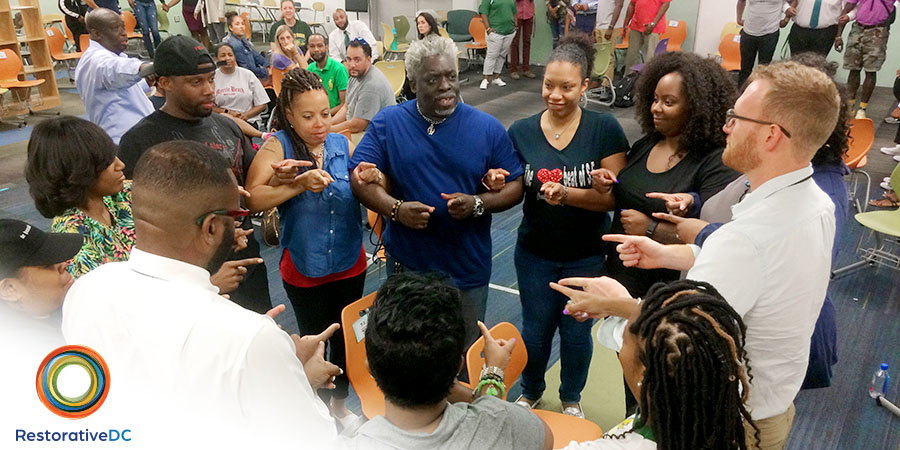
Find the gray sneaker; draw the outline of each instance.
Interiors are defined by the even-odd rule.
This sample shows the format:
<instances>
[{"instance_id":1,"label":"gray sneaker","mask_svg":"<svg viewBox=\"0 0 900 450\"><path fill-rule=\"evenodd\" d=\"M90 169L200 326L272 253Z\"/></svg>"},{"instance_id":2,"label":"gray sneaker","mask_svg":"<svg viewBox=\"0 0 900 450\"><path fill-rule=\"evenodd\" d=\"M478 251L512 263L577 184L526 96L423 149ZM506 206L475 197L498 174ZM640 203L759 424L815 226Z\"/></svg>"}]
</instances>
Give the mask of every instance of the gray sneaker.
<instances>
[{"instance_id":1,"label":"gray sneaker","mask_svg":"<svg viewBox=\"0 0 900 450\"><path fill-rule=\"evenodd\" d=\"M533 401L526 398L522 395L521 395L515 400L515 404L523 407L530 410L536 408L539 404L541 402L541 398Z\"/></svg>"},{"instance_id":2,"label":"gray sneaker","mask_svg":"<svg viewBox=\"0 0 900 450\"><path fill-rule=\"evenodd\" d=\"M566 407L566 404L563 404L562 412L563 414L583 419L585 418L583 410L579 401L578 403L568 404Z\"/></svg>"}]
</instances>

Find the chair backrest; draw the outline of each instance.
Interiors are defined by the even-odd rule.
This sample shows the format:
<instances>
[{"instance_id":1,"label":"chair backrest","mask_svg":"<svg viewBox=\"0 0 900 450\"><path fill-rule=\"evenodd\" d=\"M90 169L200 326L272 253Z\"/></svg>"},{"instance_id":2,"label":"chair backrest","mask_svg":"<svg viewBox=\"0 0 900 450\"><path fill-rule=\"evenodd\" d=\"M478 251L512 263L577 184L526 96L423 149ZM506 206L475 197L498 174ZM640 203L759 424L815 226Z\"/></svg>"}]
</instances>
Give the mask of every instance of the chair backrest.
<instances>
[{"instance_id":1,"label":"chair backrest","mask_svg":"<svg viewBox=\"0 0 900 450\"><path fill-rule=\"evenodd\" d=\"M23 65L22 61L17 53L10 49L0 49L0 54L4 55L0 57L0 81L13 81L18 80L18 74L22 69Z\"/></svg>"},{"instance_id":2,"label":"chair backrest","mask_svg":"<svg viewBox=\"0 0 900 450\"><path fill-rule=\"evenodd\" d=\"M483 22L479 16L473 16L469 23L468 32L472 37L475 43L479 44L486 45L486 30Z\"/></svg>"},{"instance_id":3,"label":"chair backrest","mask_svg":"<svg viewBox=\"0 0 900 450\"><path fill-rule=\"evenodd\" d=\"M46 25L46 24L50 24L54 22L60 22L64 20L64 18L62 14L58 13L52 13L50 14L46 14L42 16L42 23Z\"/></svg>"},{"instance_id":4,"label":"chair backrest","mask_svg":"<svg viewBox=\"0 0 900 450\"><path fill-rule=\"evenodd\" d=\"M280 70L274 67L275 66L270 66L272 72L271 74L273 90L277 98L280 94L282 81L284 77L285 71Z\"/></svg>"},{"instance_id":5,"label":"chair backrest","mask_svg":"<svg viewBox=\"0 0 900 450\"><path fill-rule=\"evenodd\" d=\"M669 39L667 38L665 39L661 39L658 44L654 52L654 55L659 55L667 52L668 50Z\"/></svg>"},{"instance_id":6,"label":"chair backrest","mask_svg":"<svg viewBox=\"0 0 900 450\"><path fill-rule=\"evenodd\" d=\"M87 50L89 46L91 41L90 36L89 34L84 34L80 35L79 40L82 53L83 52Z\"/></svg>"},{"instance_id":7,"label":"chair backrest","mask_svg":"<svg viewBox=\"0 0 900 450\"><path fill-rule=\"evenodd\" d=\"M447 14L447 30L450 35L464 35L468 34L468 28L471 20L476 14L476 12L471 10L457 9L459 10L450 10Z\"/></svg>"},{"instance_id":8,"label":"chair backrest","mask_svg":"<svg viewBox=\"0 0 900 450\"><path fill-rule=\"evenodd\" d=\"M64 20L62 23L64 28L66 37L70 43L74 44L75 42L74 35Z\"/></svg>"},{"instance_id":9,"label":"chair backrest","mask_svg":"<svg viewBox=\"0 0 900 450\"><path fill-rule=\"evenodd\" d=\"M574 441L579 442L592 441L600 438L604 435L602 429L597 425L590 421L556 412L537 409L531 411L540 418L551 430L553 434L553 449L560 449L566 447L569 442Z\"/></svg>"},{"instance_id":10,"label":"chair backrest","mask_svg":"<svg viewBox=\"0 0 900 450\"><path fill-rule=\"evenodd\" d=\"M167 12L162 9L162 4L156 4L157 10L158 24L158 30L162 32L168 32L169 22L168 15L167 17Z\"/></svg>"},{"instance_id":11,"label":"chair backrest","mask_svg":"<svg viewBox=\"0 0 900 450\"><path fill-rule=\"evenodd\" d=\"M735 22L729 22L724 25L722 30L720 34L720 40L724 38L727 34L732 34L739 35L742 28L743 27Z\"/></svg>"},{"instance_id":12,"label":"chair backrest","mask_svg":"<svg viewBox=\"0 0 900 450\"><path fill-rule=\"evenodd\" d=\"M436 17L437 21L442 24L446 24L448 20L448 10L436 10L438 17Z\"/></svg>"},{"instance_id":13,"label":"chair backrest","mask_svg":"<svg viewBox=\"0 0 900 450\"><path fill-rule=\"evenodd\" d=\"M396 97L398 96L402 90L406 76L405 65L405 61L379 61L374 64L386 77L390 83Z\"/></svg>"},{"instance_id":14,"label":"chair backrest","mask_svg":"<svg viewBox=\"0 0 900 450\"><path fill-rule=\"evenodd\" d=\"M345 343L347 376L354 390L359 398L363 414L370 419L378 415L383 415L385 409L384 396L378 387L374 379L369 372L366 363L366 353L364 336L367 311L373 304L376 293L372 293L346 306L342 311L341 320L341 327Z\"/></svg>"},{"instance_id":15,"label":"chair backrest","mask_svg":"<svg viewBox=\"0 0 900 450\"><path fill-rule=\"evenodd\" d=\"M386 24L382 23L384 37L383 35L383 44L385 51L390 49L395 38L392 27Z\"/></svg>"},{"instance_id":16,"label":"chair backrest","mask_svg":"<svg viewBox=\"0 0 900 450\"><path fill-rule=\"evenodd\" d=\"M669 20L666 24L667 26L666 31L660 35L660 40L669 38L667 49L667 51L682 51L681 47L687 37L686 22L681 20Z\"/></svg>"},{"instance_id":17,"label":"chair backrest","mask_svg":"<svg viewBox=\"0 0 900 450\"><path fill-rule=\"evenodd\" d=\"M410 28L410 24L406 16L394 16L393 19L393 24L397 34L398 43L409 43L408 35Z\"/></svg>"},{"instance_id":18,"label":"chair backrest","mask_svg":"<svg viewBox=\"0 0 900 450\"><path fill-rule=\"evenodd\" d=\"M382 59L384 56L384 45L382 41L376 41L376 44L374 49L372 49L376 52L377 58L378 59Z\"/></svg>"},{"instance_id":19,"label":"chair backrest","mask_svg":"<svg viewBox=\"0 0 900 450\"><path fill-rule=\"evenodd\" d=\"M312 6L312 9L317 12L324 12L325 10L325 4L322 2L314 2Z\"/></svg>"},{"instance_id":20,"label":"chair backrest","mask_svg":"<svg viewBox=\"0 0 900 450\"><path fill-rule=\"evenodd\" d=\"M874 142L874 122L870 119L854 119L849 120L850 127L848 131L848 150L843 159L847 166L853 169L857 168L860 162L867 154Z\"/></svg>"},{"instance_id":21,"label":"chair backrest","mask_svg":"<svg viewBox=\"0 0 900 450\"><path fill-rule=\"evenodd\" d=\"M245 11L240 14L245 26L245 37L249 42L251 39L251 29L250 12ZM227 24L226 27L227 30Z\"/></svg>"},{"instance_id":22,"label":"chair backrest","mask_svg":"<svg viewBox=\"0 0 900 450\"><path fill-rule=\"evenodd\" d=\"M131 11L123 10L122 13L126 33L133 33L137 23L134 15Z\"/></svg>"},{"instance_id":23,"label":"chair backrest","mask_svg":"<svg viewBox=\"0 0 900 450\"><path fill-rule=\"evenodd\" d=\"M735 34L727 34L722 39L718 48L722 58L722 67L730 71L739 70L741 61L740 52L740 36Z\"/></svg>"},{"instance_id":24,"label":"chair backrest","mask_svg":"<svg viewBox=\"0 0 900 450\"><path fill-rule=\"evenodd\" d=\"M617 41L620 36L621 38L621 43L616 44L615 48L620 49L627 49L628 45L628 37L629 35L628 28L618 28L614 30L613 40Z\"/></svg>"},{"instance_id":25,"label":"chair backrest","mask_svg":"<svg viewBox=\"0 0 900 450\"><path fill-rule=\"evenodd\" d=\"M447 39L451 39L452 40L448 32L445 28L441 27L437 29L439 30L438 31L441 36Z\"/></svg>"},{"instance_id":26,"label":"chair backrest","mask_svg":"<svg viewBox=\"0 0 900 450\"><path fill-rule=\"evenodd\" d=\"M514 325L508 322L501 322L490 329L489 332L494 339L505 339L507 340L516 339L516 343L511 358L510 363L504 371L504 382L507 387L511 387L525 367L528 358L526 349L521 335ZM482 353L485 345L484 337L480 336L469 348L466 353L466 359L469 378L470 382L474 384L479 380L481 371L484 364L484 358ZM502 398L506 399L507 391Z\"/></svg>"},{"instance_id":27,"label":"chair backrest","mask_svg":"<svg viewBox=\"0 0 900 450\"><path fill-rule=\"evenodd\" d=\"M56 27L49 27L44 29L51 57L58 60L64 52L63 47L66 39L59 31Z\"/></svg>"},{"instance_id":28,"label":"chair backrest","mask_svg":"<svg viewBox=\"0 0 900 450\"><path fill-rule=\"evenodd\" d=\"M595 43L594 46L595 50L594 63L592 74L591 73L592 78L599 78L606 74L608 67L611 62L611 57L613 50L613 42L606 42L604 43Z\"/></svg>"}]
</instances>

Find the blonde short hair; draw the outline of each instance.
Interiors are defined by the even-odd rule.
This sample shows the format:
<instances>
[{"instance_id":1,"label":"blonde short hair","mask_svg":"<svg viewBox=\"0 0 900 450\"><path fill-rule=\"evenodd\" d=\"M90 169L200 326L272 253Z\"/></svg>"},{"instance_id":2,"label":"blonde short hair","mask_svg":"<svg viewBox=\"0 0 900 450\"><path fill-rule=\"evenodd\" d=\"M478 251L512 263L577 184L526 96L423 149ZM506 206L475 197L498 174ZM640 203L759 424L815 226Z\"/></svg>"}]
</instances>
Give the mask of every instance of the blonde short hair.
<instances>
[{"instance_id":1,"label":"blonde short hair","mask_svg":"<svg viewBox=\"0 0 900 450\"><path fill-rule=\"evenodd\" d=\"M770 88L762 101L762 109L766 119L785 127L791 134L790 138L797 153L797 159L810 160L834 131L840 112L840 96L834 81L821 71L792 61L783 61L757 67L750 76L749 81L764 80L770 82Z\"/></svg>"}]
</instances>

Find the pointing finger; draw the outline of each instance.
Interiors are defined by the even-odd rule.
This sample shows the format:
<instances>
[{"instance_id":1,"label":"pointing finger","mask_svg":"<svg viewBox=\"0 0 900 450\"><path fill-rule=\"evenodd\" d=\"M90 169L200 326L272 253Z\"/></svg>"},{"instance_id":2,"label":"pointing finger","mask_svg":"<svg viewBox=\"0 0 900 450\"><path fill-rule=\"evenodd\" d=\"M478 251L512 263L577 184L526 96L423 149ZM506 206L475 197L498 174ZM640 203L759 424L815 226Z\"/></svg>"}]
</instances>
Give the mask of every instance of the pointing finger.
<instances>
[{"instance_id":1,"label":"pointing finger","mask_svg":"<svg viewBox=\"0 0 900 450\"><path fill-rule=\"evenodd\" d=\"M667 221L676 224L678 224L686 220L685 218L678 216L670 214L662 213L652 213L653 217L659 219Z\"/></svg>"}]
</instances>

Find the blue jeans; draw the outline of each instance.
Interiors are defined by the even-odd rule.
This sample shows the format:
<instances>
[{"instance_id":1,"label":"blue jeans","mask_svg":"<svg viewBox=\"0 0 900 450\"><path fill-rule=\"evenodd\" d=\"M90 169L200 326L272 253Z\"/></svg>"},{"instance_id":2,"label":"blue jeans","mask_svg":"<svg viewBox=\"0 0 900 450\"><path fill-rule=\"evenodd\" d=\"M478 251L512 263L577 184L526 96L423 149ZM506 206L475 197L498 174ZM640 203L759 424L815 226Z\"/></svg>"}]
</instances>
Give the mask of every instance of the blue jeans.
<instances>
[{"instance_id":1,"label":"blue jeans","mask_svg":"<svg viewBox=\"0 0 900 450\"><path fill-rule=\"evenodd\" d=\"M139 23L142 31L144 44L151 58L155 55L155 48L159 45L161 40L158 28L158 18L156 6L154 2L146 3L139 1L135 1L134 6L134 11L137 22ZM152 43L151 40L151 33L152 35Z\"/></svg>"},{"instance_id":2,"label":"blue jeans","mask_svg":"<svg viewBox=\"0 0 900 450\"><path fill-rule=\"evenodd\" d=\"M591 333L593 320L580 322L562 313L568 298L549 287L549 282L569 277L596 277L604 274L604 256L593 256L571 262L560 262L548 260L528 252L517 245L514 257L523 314L523 325L522 336L528 352L527 364L521 376L522 393L528 400L538 400L547 386L544 379L551 350L552 340L558 328L560 336L561 382L559 390L560 400L566 403L580 402L582 391L585 385L592 356L593 343Z\"/></svg>"}]
</instances>

